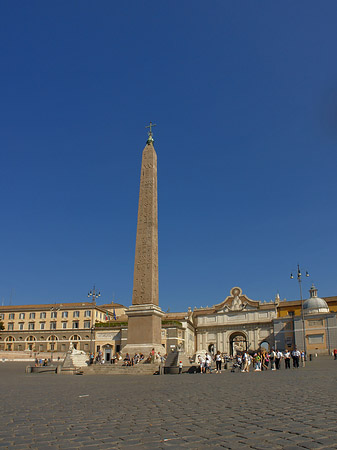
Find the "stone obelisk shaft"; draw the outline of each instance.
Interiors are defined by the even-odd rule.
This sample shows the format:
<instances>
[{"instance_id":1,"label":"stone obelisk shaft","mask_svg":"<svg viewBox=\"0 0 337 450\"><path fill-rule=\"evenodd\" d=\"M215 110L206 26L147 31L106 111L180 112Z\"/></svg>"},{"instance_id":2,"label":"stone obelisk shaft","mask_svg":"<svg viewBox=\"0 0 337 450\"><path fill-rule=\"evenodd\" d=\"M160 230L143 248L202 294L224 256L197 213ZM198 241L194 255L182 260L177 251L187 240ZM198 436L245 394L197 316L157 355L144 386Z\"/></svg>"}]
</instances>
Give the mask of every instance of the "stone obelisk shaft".
<instances>
[{"instance_id":1,"label":"stone obelisk shaft","mask_svg":"<svg viewBox=\"0 0 337 450\"><path fill-rule=\"evenodd\" d=\"M132 302L133 305L150 304L159 305L158 290L158 218L157 195L157 156L152 143L148 143L143 151L142 160L139 198L137 231L134 272L134 278Z\"/></svg>"},{"instance_id":2,"label":"stone obelisk shaft","mask_svg":"<svg viewBox=\"0 0 337 450\"><path fill-rule=\"evenodd\" d=\"M136 353L141 353L148 355L152 349L163 352L164 348L161 344L161 321L164 314L159 306L158 291L158 222L157 199L157 156L153 146L153 139L150 131L147 144L143 151L141 172L136 243L132 304L126 312L128 319L128 330L127 345L122 349L123 353L128 353L132 355Z\"/></svg>"}]
</instances>

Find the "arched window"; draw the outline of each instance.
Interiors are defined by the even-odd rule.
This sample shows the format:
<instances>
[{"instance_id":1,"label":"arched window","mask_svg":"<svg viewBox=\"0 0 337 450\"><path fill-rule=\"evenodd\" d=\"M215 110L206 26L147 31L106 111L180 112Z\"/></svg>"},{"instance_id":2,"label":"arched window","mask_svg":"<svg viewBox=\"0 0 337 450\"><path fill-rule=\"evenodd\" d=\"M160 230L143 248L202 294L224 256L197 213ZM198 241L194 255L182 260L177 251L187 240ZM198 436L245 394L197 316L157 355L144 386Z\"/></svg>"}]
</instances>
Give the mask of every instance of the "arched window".
<instances>
[{"instance_id":1,"label":"arched window","mask_svg":"<svg viewBox=\"0 0 337 450\"><path fill-rule=\"evenodd\" d=\"M47 339L48 343L47 350L52 352L56 350L57 350L57 345L56 341L60 340L59 339L58 337L54 335L50 335Z\"/></svg>"},{"instance_id":2,"label":"arched window","mask_svg":"<svg viewBox=\"0 0 337 450\"><path fill-rule=\"evenodd\" d=\"M78 335L74 335L70 337L70 341L77 341L81 340L80 336Z\"/></svg>"},{"instance_id":3,"label":"arched window","mask_svg":"<svg viewBox=\"0 0 337 450\"><path fill-rule=\"evenodd\" d=\"M58 337L54 335L50 335L47 340L50 341L56 341L60 339Z\"/></svg>"},{"instance_id":4,"label":"arched window","mask_svg":"<svg viewBox=\"0 0 337 450\"><path fill-rule=\"evenodd\" d=\"M36 337L32 335L31 335L26 338L26 349L30 351L32 351L36 350L34 343L35 343L36 339Z\"/></svg>"},{"instance_id":5,"label":"arched window","mask_svg":"<svg viewBox=\"0 0 337 450\"><path fill-rule=\"evenodd\" d=\"M5 346L5 350L10 351L14 350L14 344L13 344L15 340L16 339L12 336L7 336L5 339L6 344Z\"/></svg>"}]
</instances>

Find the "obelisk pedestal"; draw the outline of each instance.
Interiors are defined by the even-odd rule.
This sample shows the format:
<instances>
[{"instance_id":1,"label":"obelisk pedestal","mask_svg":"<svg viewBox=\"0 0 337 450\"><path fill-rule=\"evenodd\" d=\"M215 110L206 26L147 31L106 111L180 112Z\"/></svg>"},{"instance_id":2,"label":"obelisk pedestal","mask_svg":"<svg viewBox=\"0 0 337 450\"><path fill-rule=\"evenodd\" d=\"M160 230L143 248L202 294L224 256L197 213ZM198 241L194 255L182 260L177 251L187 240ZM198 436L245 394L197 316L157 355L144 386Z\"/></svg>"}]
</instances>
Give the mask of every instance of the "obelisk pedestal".
<instances>
[{"instance_id":1,"label":"obelisk pedestal","mask_svg":"<svg viewBox=\"0 0 337 450\"><path fill-rule=\"evenodd\" d=\"M154 347L156 352L165 353L165 348L161 344L161 320L164 314L159 306L158 285L158 223L157 190L157 156L153 144L151 124L148 141L143 151L142 160L139 199L134 274L132 304L126 312L128 319L128 334L127 345L121 350L132 355L136 353L143 353L146 357Z\"/></svg>"}]
</instances>

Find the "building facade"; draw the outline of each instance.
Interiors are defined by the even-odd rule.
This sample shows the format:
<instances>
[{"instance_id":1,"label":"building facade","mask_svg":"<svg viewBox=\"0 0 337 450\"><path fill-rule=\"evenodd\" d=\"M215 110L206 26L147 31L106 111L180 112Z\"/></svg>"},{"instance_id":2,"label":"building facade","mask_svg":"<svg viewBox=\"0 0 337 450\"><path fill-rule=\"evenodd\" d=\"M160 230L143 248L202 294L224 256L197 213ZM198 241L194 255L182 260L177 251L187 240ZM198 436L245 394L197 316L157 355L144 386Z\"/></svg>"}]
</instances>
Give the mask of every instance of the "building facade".
<instances>
[{"instance_id":1,"label":"building facade","mask_svg":"<svg viewBox=\"0 0 337 450\"><path fill-rule=\"evenodd\" d=\"M81 303L74 303L35 305L13 306L0 306L0 320L4 326L4 330L0 332L0 351L56 352L66 352L69 348L71 342L74 348L88 352L90 351L90 345L94 339L93 332L95 323L108 321L110 317L108 310L90 302L85 302Z\"/></svg>"},{"instance_id":2,"label":"building facade","mask_svg":"<svg viewBox=\"0 0 337 450\"><path fill-rule=\"evenodd\" d=\"M278 295L274 301L266 302L251 299L238 287L233 287L227 297L221 302L211 307L190 309L186 312L166 313L161 321L161 336L162 352L167 353L178 347L183 349L189 357L201 352L221 352L231 356L241 351L254 351L260 348L270 349L273 347L281 350L297 348L304 349L304 341L307 353L330 353L337 345L337 297L318 298L316 289L310 291L311 295L309 299L304 301L281 301ZM0 351L7 351L65 353L71 344L76 348L89 353L101 351L107 363L116 353L124 353L128 335L128 318L125 306L114 302L98 306L91 302L43 305L9 306L0 306L0 318L5 328L0 333Z\"/></svg>"}]
</instances>

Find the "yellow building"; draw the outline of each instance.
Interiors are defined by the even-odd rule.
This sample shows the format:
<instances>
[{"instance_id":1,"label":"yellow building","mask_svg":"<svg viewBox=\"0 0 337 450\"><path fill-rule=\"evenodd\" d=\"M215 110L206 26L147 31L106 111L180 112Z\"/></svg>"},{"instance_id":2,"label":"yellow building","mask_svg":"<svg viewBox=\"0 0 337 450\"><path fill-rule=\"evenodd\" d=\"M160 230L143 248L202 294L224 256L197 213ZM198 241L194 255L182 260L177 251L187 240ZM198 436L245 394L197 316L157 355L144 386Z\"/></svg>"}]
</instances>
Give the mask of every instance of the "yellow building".
<instances>
[{"instance_id":1,"label":"yellow building","mask_svg":"<svg viewBox=\"0 0 337 450\"><path fill-rule=\"evenodd\" d=\"M110 319L110 314L108 310L91 302L82 302L80 303L66 303L35 305L0 306L0 319L3 323L4 329L0 334L0 351L6 351L55 352L66 352L71 342L75 348L90 352L90 344L93 339L93 325L97 322L103 322Z\"/></svg>"}]
</instances>

